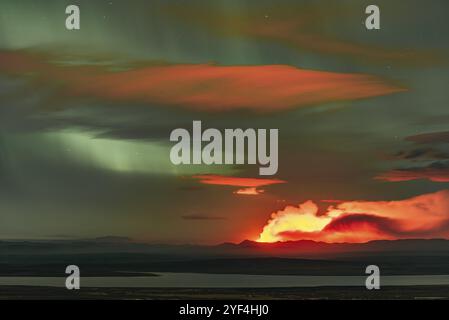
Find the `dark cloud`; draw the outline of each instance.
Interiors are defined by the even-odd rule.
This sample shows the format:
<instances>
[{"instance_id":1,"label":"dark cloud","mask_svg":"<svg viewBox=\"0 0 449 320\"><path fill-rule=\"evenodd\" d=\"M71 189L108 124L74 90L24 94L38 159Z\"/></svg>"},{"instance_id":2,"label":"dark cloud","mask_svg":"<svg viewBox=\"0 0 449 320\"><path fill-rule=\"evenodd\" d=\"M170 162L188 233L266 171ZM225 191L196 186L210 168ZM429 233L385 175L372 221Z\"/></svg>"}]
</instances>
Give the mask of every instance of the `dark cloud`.
<instances>
[{"instance_id":1,"label":"dark cloud","mask_svg":"<svg viewBox=\"0 0 449 320\"><path fill-rule=\"evenodd\" d=\"M426 179L435 182L449 182L449 161L438 161L428 164L430 165L419 167L412 167L392 170L388 172L382 174L376 177L376 179L394 182L409 181L413 180Z\"/></svg>"},{"instance_id":2,"label":"dark cloud","mask_svg":"<svg viewBox=\"0 0 449 320\"><path fill-rule=\"evenodd\" d=\"M374 179L395 182L418 180L429 180L435 182L449 182L449 152L444 144L449 142L449 132L433 132L406 137L406 141L412 141L416 144L428 144L432 147L422 147L399 151L391 159L398 160L407 160L414 163L420 163L425 162L425 165L415 166L417 165L394 169L379 175Z\"/></svg>"},{"instance_id":3,"label":"dark cloud","mask_svg":"<svg viewBox=\"0 0 449 320\"><path fill-rule=\"evenodd\" d=\"M398 151L393 157L393 159L400 160L434 160L432 159L438 160L449 159L449 153L444 151L439 150L432 148L416 148L414 149Z\"/></svg>"},{"instance_id":4,"label":"dark cloud","mask_svg":"<svg viewBox=\"0 0 449 320\"><path fill-rule=\"evenodd\" d=\"M210 215L200 214L191 214L187 215L183 215L182 218L182 219L189 220L225 220L228 218L221 216Z\"/></svg>"},{"instance_id":5,"label":"dark cloud","mask_svg":"<svg viewBox=\"0 0 449 320\"><path fill-rule=\"evenodd\" d=\"M407 137L406 140L411 141L422 144L441 143L449 143L449 131L444 131L446 132L441 132L425 133Z\"/></svg>"},{"instance_id":6,"label":"dark cloud","mask_svg":"<svg viewBox=\"0 0 449 320\"><path fill-rule=\"evenodd\" d=\"M328 232L363 232L363 229L372 229L377 232L387 234L393 236L397 236L400 232L400 228L397 221L393 219L385 217L377 216L369 214L351 214L339 217L334 219L325 227L323 231Z\"/></svg>"},{"instance_id":7,"label":"dark cloud","mask_svg":"<svg viewBox=\"0 0 449 320\"><path fill-rule=\"evenodd\" d=\"M449 159L449 152L445 150L438 148L432 148L428 147L426 148L414 148L407 150L402 150L398 152L392 156L387 158L394 160L409 160L414 162L419 161L443 160Z\"/></svg>"}]
</instances>

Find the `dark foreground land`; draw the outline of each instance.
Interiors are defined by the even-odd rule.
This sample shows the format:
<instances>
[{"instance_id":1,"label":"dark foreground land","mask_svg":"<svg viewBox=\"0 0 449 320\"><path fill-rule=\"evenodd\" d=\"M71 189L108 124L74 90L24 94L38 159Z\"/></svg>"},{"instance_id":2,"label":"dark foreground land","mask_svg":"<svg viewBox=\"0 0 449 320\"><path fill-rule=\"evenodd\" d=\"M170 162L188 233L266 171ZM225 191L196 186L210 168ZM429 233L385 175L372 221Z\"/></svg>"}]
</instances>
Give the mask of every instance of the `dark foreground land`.
<instances>
[{"instance_id":1,"label":"dark foreground land","mask_svg":"<svg viewBox=\"0 0 449 320\"><path fill-rule=\"evenodd\" d=\"M85 288L75 291L69 291L64 288L20 286L0 286L0 300L78 300L101 300L105 299L124 300L134 300L138 299L151 300L200 299L237 300L271 300L275 299L290 300L313 299L341 299L345 300L356 299L365 299L369 300L382 299L394 300L425 299L449 299L449 286L423 286L387 287L370 291L363 287L325 287L307 288L231 289L202 289L188 288L178 289L156 288Z\"/></svg>"},{"instance_id":2,"label":"dark foreground land","mask_svg":"<svg viewBox=\"0 0 449 320\"><path fill-rule=\"evenodd\" d=\"M83 276L141 276L143 272L166 272L189 273L268 275L292 275L339 276L364 275L366 266L373 264L379 266L383 275L446 275L449 271L449 240L437 239L428 240L418 239L383 241L373 241L365 243L347 243L333 244L310 241L300 241L273 243L259 243L247 241L237 244L227 243L214 246L182 245L161 245L138 243L125 239L117 239L108 237L88 240L32 241L0 241L0 276L43 276L66 277L65 270L68 265L77 265L82 271Z\"/></svg>"}]
</instances>

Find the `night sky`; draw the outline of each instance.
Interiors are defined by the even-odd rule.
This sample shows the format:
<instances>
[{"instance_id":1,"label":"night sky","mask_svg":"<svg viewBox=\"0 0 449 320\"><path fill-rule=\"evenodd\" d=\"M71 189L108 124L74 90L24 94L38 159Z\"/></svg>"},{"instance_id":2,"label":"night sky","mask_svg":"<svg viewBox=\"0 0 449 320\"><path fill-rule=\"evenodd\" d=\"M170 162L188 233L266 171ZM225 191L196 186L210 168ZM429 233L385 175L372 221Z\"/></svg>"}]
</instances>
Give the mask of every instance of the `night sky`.
<instances>
[{"instance_id":1,"label":"night sky","mask_svg":"<svg viewBox=\"0 0 449 320\"><path fill-rule=\"evenodd\" d=\"M113 0L66 1L2 0L0 4L0 239L56 239L125 236L141 241L172 243L218 243L223 241L309 239L348 241L418 237L449 237L449 144L449 26L447 1L375 1L381 10L381 30L368 31L365 27L365 7L374 1L161 1ZM275 176L259 177L257 165L208 165L176 166L170 162L170 132L176 128L191 129L193 120L200 120L207 128L279 128L279 170ZM70 4L80 5L82 29L69 31L65 27L65 7ZM258 238L268 221L278 225L265 237ZM278 217L286 221L272 221Z\"/></svg>"}]
</instances>

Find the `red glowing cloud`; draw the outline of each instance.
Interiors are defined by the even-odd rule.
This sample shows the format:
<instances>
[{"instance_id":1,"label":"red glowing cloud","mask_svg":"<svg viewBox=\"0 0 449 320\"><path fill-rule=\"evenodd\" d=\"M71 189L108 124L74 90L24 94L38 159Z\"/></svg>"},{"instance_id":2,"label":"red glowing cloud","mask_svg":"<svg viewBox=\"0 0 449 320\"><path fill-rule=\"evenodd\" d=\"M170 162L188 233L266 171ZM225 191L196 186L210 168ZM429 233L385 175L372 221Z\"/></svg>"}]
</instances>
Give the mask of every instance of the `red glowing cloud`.
<instances>
[{"instance_id":1,"label":"red glowing cloud","mask_svg":"<svg viewBox=\"0 0 449 320\"><path fill-rule=\"evenodd\" d=\"M265 192L263 191L265 190L261 190L254 187L250 187L252 188L246 188L240 189L234 192L235 194L244 195L258 195Z\"/></svg>"},{"instance_id":2,"label":"red glowing cloud","mask_svg":"<svg viewBox=\"0 0 449 320\"><path fill-rule=\"evenodd\" d=\"M199 182L203 184L228 186L243 187L234 192L235 194L242 195L259 195L265 192L263 190L258 188L260 187L269 185L286 183L286 181L277 179L248 178L234 177L230 176L216 175L198 175L192 177L195 179L199 179Z\"/></svg>"},{"instance_id":3,"label":"red glowing cloud","mask_svg":"<svg viewBox=\"0 0 449 320\"><path fill-rule=\"evenodd\" d=\"M0 52L0 73L27 77L37 85L48 84L58 88L58 93L63 95L98 98L115 101L144 103L209 111L227 111L237 109L247 109L265 112L301 107L337 101L353 100L385 95L403 91L404 89L374 76L358 74L349 74L308 70L282 65L244 66L224 66L209 64L149 64L122 71L113 71L96 66L64 65L50 62L53 58L19 52Z\"/></svg>"},{"instance_id":4,"label":"red glowing cloud","mask_svg":"<svg viewBox=\"0 0 449 320\"><path fill-rule=\"evenodd\" d=\"M248 178L234 177L230 176L216 175L197 175L192 178L198 179L201 183L205 184L218 185L222 185L253 188L275 184L286 183L286 181L277 179Z\"/></svg>"},{"instance_id":5,"label":"red glowing cloud","mask_svg":"<svg viewBox=\"0 0 449 320\"><path fill-rule=\"evenodd\" d=\"M435 193L422 195L403 200L391 201L349 201L340 203L335 206L329 206L324 213L318 214L318 206L311 200L297 207L288 206L283 210L272 214L270 219L265 226L259 237L258 242L270 242L294 240L311 240L329 242L364 242L372 240L389 239L398 239L418 237L424 238L449 237L449 190L443 190Z\"/></svg>"},{"instance_id":6,"label":"red glowing cloud","mask_svg":"<svg viewBox=\"0 0 449 320\"><path fill-rule=\"evenodd\" d=\"M416 180L423 179L427 179L434 182L449 182L449 172L445 171L446 172L435 171L431 172L431 171L422 170L425 172L414 172L406 170L395 170L388 172L375 178L381 180L392 182L399 182Z\"/></svg>"}]
</instances>

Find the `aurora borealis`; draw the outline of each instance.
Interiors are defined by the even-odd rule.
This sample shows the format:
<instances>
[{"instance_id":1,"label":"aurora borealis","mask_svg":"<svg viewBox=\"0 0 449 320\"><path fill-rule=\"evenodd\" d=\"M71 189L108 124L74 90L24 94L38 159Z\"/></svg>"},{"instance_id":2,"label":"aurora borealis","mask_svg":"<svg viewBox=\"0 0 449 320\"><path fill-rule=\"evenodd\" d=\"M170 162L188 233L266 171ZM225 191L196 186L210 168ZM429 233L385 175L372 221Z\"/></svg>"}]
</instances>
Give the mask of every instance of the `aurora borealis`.
<instances>
[{"instance_id":1,"label":"aurora borealis","mask_svg":"<svg viewBox=\"0 0 449 320\"><path fill-rule=\"evenodd\" d=\"M119 1L115 0L77 1L81 11L81 30L65 30L65 8L71 1L2 0L0 4L0 237L6 239L38 239L85 238L112 235L159 243L218 243L226 241L261 240L261 232L273 232L265 240L313 239L327 241L356 241L378 239L449 237L448 189L449 161L448 21L446 15L449 3L435 0L431 6L422 1L376 1L382 12L382 29L368 32L363 25L364 9L369 1L236 1ZM256 166L247 165L174 165L170 162L170 132L176 128L190 128L196 119L209 128L279 128L279 170L274 177L260 177ZM276 228L269 228L277 214L284 218Z\"/></svg>"}]
</instances>

